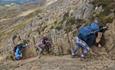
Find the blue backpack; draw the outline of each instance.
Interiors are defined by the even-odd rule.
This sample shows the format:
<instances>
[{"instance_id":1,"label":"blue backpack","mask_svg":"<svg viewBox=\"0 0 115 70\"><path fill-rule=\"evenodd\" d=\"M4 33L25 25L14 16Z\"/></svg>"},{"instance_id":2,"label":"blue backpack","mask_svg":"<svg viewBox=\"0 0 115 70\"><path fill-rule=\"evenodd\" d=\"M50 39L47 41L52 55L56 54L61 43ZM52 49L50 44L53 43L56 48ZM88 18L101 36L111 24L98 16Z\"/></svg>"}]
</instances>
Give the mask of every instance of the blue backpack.
<instances>
[{"instance_id":1,"label":"blue backpack","mask_svg":"<svg viewBox=\"0 0 115 70\"><path fill-rule=\"evenodd\" d=\"M78 37L84 41L90 46L93 44L96 38L96 34L94 33L99 32L99 25L96 23L91 23L91 24L84 27L80 28Z\"/></svg>"}]
</instances>

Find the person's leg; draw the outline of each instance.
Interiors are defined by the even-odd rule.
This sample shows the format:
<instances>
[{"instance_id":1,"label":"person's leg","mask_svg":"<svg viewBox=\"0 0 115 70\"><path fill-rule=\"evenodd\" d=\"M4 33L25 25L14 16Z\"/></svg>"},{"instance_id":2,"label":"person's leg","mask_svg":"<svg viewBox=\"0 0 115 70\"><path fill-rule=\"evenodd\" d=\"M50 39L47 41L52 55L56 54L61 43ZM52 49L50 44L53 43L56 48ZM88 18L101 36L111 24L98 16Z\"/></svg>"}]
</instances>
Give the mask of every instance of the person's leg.
<instances>
[{"instance_id":1,"label":"person's leg","mask_svg":"<svg viewBox=\"0 0 115 70\"><path fill-rule=\"evenodd\" d=\"M40 48L39 46L39 54L43 54L43 48Z\"/></svg>"},{"instance_id":2,"label":"person's leg","mask_svg":"<svg viewBox=\"0 0 115 70\"><path fill-rule=\"evenodd\" d=\"M39 50L37 46L36 49L37 55L39 55Z\"/></svg>"},{"instance_id":3,"label":"person's leg","mask_svg":"<svg viewBox=\"0 0 115 70\"><path fill-rule=\"evenodd\" d=\"M49 42L47 42L45 46L46 48L47 53L50 54L51 50L52 46L51 48L51 43Z\"/></svg>"},{"instance_id":4,"label":"person's leg","mask_svg":"<svg viewBox=\"0 0 115 70\"><path fill-rule=\"evenodd\" d=\"M72 56L75 56L77 54L80 47L79 48L77 43L76 46L73 48L71 48L71 52Z\"/></svg>"},{"instance_id":5,"label":"person's leg","mask_svg":"<svg viewBox=\"0 0 115 70\"><path fill-rule=\"evenodd\" d=\"M49 52L49 45L46 45L45 48L48 54L49 54L50 50Z\"/></svg>"},{"instance_id":6,"label":"person's leg","mask_svg":"<svg viewBox=\"0 0 115 70\"><path fill-rule=\"evenodd\" d=\"M42 56L43 52L44 49L40 47L38 47L39 51L38 49L39 53L37 54L39 54L39 58Z\"/></svg>"},{"instance_id":7,"label":"person's leg","mask_svg":"<svg viewBox=\"0 0 115 70\"><path fill-rule=\"evenodd\" d=\"M85 48L82 48L82 52L81 57L83 58L88 54L89 50Z\"/></svg>"},{"instance_id":8,"label":"person's leg","mask_svg":"<svg viewBox=\"0 0 115 70\"><path fill-rule=\"evenodd\" d=\"M71 53L73 58L76 54L77 54L79 49L80 49L80 41L78 37L76 37L76 46L73 48L71 48Z\"/></svg>"},{"instance_id":9,"label":"person's leg","mask_svg":"<svg viewBox=\"0 0 115 70\"><path fill-rule=\"evenodd\" d=\"M89 47L86 42L80 39L79 40L79 45L82 49L82 52L81 57L84 58L88 53L90 48Z\"/></svg>"}]
</instances>

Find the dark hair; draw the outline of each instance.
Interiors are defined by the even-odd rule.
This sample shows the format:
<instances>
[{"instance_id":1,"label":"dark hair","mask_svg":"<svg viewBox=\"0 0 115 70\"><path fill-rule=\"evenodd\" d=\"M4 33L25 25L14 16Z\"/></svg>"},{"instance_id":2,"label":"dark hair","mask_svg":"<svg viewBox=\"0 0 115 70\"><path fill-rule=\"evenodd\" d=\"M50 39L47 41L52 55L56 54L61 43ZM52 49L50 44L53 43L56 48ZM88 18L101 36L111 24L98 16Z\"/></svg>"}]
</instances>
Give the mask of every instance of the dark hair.
<instances>
[{"instance_id":1,"label":"dark hair","mask_svg":"<svg viewBox=\"0 0 115 70\"><path fill-rule=\"evenodd\" d=\"M48 39L48 37L43 37L42 39L42 43L45 44L46 44L46 42Z\"/></svg>"}]
</instances>

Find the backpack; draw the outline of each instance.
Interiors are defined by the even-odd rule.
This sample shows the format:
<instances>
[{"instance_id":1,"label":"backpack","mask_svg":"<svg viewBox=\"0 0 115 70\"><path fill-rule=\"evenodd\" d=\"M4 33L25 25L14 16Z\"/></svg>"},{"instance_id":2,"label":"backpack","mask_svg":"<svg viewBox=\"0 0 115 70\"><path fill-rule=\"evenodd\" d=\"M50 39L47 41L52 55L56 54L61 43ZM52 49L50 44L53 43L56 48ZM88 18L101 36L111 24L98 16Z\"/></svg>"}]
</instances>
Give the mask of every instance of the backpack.
<instances>
[{"instance_id":1,"label":"backpack","mask_svg":"<svg viewBox=\"0 0 115 70\"><path fill-rule=\"evenodd\" d=\"M96 37L96 34L95 33L99 31L99 25L96 23L91 23L91 24L84 27L80 28L79 32L78 37L84 41L89 45L93 44Z\"/></svg>"}]
</instances>

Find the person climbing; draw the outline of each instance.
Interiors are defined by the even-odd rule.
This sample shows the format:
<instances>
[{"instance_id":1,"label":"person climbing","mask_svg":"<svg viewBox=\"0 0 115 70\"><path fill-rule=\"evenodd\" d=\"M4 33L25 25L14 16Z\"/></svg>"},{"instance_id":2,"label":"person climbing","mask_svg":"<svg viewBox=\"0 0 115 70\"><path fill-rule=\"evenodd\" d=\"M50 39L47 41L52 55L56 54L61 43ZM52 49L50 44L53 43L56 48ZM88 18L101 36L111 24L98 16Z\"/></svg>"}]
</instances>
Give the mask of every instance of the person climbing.
<instances>
[{"instance_id":1,"label":"person climbing","mask_svg":"<svg viewBox=\"0 0 115 70\"><path fill-rule=\"evenodd\" d=\"M39 59L45 50L46 52L49 53L50 53L51 43L50 39L48 37L44 36L38 44L37 47L37 51L39 51L38 53L39 55Z\"/></svg>"},{"instance_id":2,"label":"person climbing","mask_svg":"<svg viewBox=\"0 0 115 70\"><path fill-rule=\"evenodd\" d=\"M95 44L99 47L101 47L100 41L102 36L102 30L107 28L108 27L103 27L99 26L99 23L97 19L95 19L94 22L93 22L90 24L86 26L80 28L79 31L78 35L75 37L76 41L76 46L75 47L71 49L72 55L72 57L76 57L75 56L78 52L78 51L81 47L82 51L81 57L84 58L85 58L85 57L88 53L90 49L90 47L94 45Z\"/></svg>"},{"instance_id":3,"label":"person climbing","mask_svg":"<svg viewBox=\"0 0 115 70\"><path fill-rule=\"evenodd\" d=\"M25 47L26 46L22 43L19 44L15 46L13 51L14 51L15 58L16 60L20 60L23 56L22 55L23 50Z\"/></svg>"}]
</instances>

